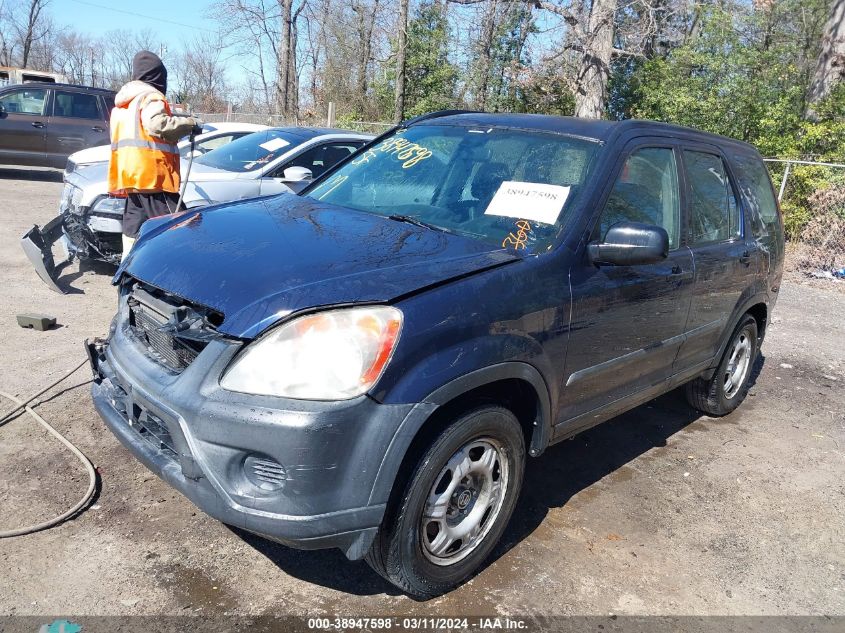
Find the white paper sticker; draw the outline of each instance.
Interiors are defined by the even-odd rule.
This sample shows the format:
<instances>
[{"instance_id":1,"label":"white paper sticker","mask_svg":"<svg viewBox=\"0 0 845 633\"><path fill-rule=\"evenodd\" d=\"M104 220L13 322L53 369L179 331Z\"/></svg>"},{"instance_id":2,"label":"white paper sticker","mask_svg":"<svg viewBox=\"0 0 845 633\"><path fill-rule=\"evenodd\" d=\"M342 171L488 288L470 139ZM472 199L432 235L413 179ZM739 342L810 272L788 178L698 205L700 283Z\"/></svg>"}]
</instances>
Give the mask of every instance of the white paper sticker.
<instances>
[{"instance_id":1,"label":"white paper sticker","mask_svg":"<svg viewBox=\"0 0 845 633\"><path fill-rule=\"evenodd\" d=\"M547 224L555 224L570 192L570 187L554 185L513 181L503 181L484 213L488 215L510 217L534 221Z\"/></svg>"},{"instance_id":2,"label":"white paper sticker","mask_svg":"<svg viewBox=\"0 0 845 633\"><path fill-rule=\"evenodd\" d=\"M271 152L287 146L290 144L290 143L282 138L276 137L264 143L260 144L260 146L269 152Z\"/></svg>"}]
</instances>

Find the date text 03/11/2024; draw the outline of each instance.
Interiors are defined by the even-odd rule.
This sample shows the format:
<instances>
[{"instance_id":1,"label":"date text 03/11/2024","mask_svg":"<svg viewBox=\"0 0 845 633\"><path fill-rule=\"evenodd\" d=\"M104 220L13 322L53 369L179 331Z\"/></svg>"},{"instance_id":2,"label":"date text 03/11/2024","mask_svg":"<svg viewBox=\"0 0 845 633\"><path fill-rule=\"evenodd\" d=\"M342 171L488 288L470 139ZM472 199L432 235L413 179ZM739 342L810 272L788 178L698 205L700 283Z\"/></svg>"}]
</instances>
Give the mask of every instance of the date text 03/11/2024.
<instances>
[{"instance_id":1,"label":"date text 03/11/2024","mask_svg":"<svg viewBox=\"0 0 845 633\"><path fill-rule=\"evenodd\" d=\"M463 631L524 630L528 627L526 621L522 619L505 617L479 617L475 618L433 617L377 617L373 618L363 617L337 617L333 618L308 618L307 627L312 630L329 630L338 631L367 629L368 630L389 630L393 629L409 631L420 630L453 631Z\"/></svg>"}]
</instances>

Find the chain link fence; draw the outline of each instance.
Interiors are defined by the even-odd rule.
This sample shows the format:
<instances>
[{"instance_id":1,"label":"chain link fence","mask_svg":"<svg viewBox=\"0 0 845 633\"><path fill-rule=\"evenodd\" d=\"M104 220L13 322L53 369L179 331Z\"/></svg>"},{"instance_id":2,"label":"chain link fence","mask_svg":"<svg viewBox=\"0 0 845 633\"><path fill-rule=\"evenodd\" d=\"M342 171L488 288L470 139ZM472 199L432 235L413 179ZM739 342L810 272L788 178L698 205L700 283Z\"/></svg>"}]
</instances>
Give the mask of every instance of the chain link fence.
<instances>
[{"instance_id":1,"label":"chain link fence","mask_svg":"<svg viewBox=\"0 0 845 633\"><path fill-rule=\"evenodd\" d=\"M785 268L787 272L805 278L829 280L845 291L845 164L800 160L767 159L783 212L787 243Z\"/></svg>"}]
</instances>

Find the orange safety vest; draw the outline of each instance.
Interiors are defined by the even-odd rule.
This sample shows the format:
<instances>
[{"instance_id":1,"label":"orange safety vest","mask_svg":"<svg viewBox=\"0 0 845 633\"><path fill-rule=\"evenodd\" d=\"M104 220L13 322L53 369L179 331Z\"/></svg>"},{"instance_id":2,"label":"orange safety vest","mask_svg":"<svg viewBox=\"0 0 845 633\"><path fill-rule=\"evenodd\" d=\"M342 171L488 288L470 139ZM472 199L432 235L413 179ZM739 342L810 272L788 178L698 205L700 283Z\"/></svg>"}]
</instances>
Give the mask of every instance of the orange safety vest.
<instances>
[{"instance_id":1,"label":"orange safety vest","mask_svg":"<svg viewBox=\"0 0 845 633\"><path fill-rule=\"evenodd\" d=\"M137 96L125 107L115 107L112 111L110 123L111 131L111 154L109 166L108 187L110 193L122 193L128 191L151 192L167 192L178 193L180 186L180 157L177 145L148 134L141 122L141 110L149 103L156 100L163 100L166 114L171 115L170 106L162 95L156 92L149 92Z\"/></svg>"}]
</instances>

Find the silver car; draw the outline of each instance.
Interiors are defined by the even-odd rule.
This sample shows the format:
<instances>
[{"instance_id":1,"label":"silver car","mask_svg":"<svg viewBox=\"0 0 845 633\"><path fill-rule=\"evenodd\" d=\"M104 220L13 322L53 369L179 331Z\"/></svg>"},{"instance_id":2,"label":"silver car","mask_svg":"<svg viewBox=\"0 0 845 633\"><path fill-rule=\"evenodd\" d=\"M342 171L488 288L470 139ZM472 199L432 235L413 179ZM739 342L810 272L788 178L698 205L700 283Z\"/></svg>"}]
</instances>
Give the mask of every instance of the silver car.
<instances>
[{"instance_id":1,"label":"silver car","mask_svg":"<svg viewBox=\"0 0 845 633\"><path fill-rule=\"evenodd\" d=\"M240 138L200 156L182 160L181 171L186 180L183 207L190 208L282 193L297 193L312 180L371 140L372 135L333 129L292 127L288 128L269 128ZM43 227L35 226L22 237L21 244L39 276L53 291L64 292L56 282L62 268L74 259L102 261L117 265L121 257L122 220L126 199L110 195L107 186L108 162L95 164L67 174L59 208L60 214ZM57 242L62 246L66 260L56 265L51 247Z\"/></svg>"}]
</instances>

